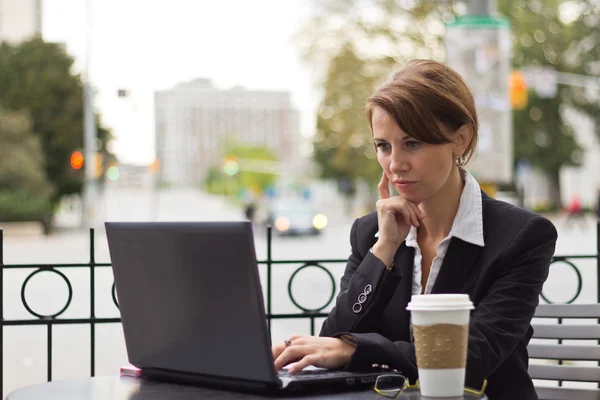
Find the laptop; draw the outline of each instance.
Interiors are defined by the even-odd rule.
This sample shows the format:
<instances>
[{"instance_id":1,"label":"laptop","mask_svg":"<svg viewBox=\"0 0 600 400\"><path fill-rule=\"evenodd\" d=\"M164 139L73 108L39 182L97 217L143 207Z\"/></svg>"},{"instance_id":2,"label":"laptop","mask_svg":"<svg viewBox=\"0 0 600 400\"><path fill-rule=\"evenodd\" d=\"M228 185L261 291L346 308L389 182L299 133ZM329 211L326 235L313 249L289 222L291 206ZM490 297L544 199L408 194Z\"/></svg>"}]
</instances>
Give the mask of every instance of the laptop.
<instances>
[{"instance_id":1,"label":"laptop","mask_svg":"<svg viewBox=\"0 0 600 400\"><path fill-rule=\"evenodd\" d=\"M371 387L379 373L356 373L318 369L311 369L292 375L283 370L278 373L274 367L269 333L255 252L252 225L246 221L226 222L109 222L105 224L129 363L142 370L143 376L185 383L215 386L235 390L246 390L263 392L340 390L347 388Z\"/></svg>"}]
</instances>

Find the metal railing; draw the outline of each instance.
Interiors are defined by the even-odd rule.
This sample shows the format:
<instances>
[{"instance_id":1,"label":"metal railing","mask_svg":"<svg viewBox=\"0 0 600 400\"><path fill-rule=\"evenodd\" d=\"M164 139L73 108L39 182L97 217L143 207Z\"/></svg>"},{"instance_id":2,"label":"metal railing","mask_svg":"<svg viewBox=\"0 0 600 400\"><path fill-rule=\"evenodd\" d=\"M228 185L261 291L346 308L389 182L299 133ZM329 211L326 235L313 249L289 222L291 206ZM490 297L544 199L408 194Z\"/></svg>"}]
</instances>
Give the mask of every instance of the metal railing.
<instances>
[{"instance_id":1,"label":"metal railing","mask_svg":"<svg viewBox=\"0 0 600 400\"><path fill-rule=\"evenodd\" d=\"M45 325L47 329L47 380L52 381L53 337L53 325L90 325L90 375L95 376L96 353L95 330L97 324L120 323L120 318L96 318L95 287L96 269L110 267L111 263L97 263L95 257L95 244L94 229L90 229L89 236L89 247L90 261L86 263L68 264L4 264L3 257L4 244L2 228L0 231L0 347L2 351L0 357L0 393L3 393L4 351L4 327L11 326L36 326ZM347 259L282 260L273 260L272 255L272 231L270 226L267 230L267 254L265 260L257 261L261 265L266 265L266 311L269 327L274 319L308 319L310 323L310 334L315 335L315 319L328 316L323 310L330 305L334 298L337 290L334 276L323 264L337 263L341 264L346 263ZM25 295L27 286L33 276L42 272L51 272L56 274L66 282L68 293L67 301L63 308L54 314L48 315L41 314L33 310L28 303ZM311 309L303 307L297 302L292 293L292 282L299 272L307 267L315 267L324 271L332 282L332 292L328 300L323 306ZM56 268L89 268L89 279L90 301L89 318L58 318L70 307L73 294L73 287L68 277ZM24 280L21 287L21 303L34 319L4 319L4 297L3 290L5 270L20 270L33 270ZM293 304L298 308L300 312L276 314L272 312L272 274L273 266L278 264L301 264L290 276L288 283L288 295ZM565 303L572 303L579 297L583 284L582 274L573 260L596 259L597 287L597 301L600 302L600 220L596 225L597 241L596 255L568 255L554 256L551 264L564 263L573 269L577 277L577 285L574 296ZM118 306L114 283L111 292L113 302ZM542 292L542 298L547 302L552 302Z\"/></svg>"}]
</instances>

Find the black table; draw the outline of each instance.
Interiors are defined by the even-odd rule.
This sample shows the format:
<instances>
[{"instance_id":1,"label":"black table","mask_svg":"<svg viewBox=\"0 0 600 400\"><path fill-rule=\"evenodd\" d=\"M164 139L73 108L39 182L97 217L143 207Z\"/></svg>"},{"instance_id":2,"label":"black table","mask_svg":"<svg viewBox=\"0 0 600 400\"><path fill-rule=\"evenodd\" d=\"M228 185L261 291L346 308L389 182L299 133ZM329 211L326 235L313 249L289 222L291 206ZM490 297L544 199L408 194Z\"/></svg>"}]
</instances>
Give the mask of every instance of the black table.
<instances>
[{"instance_id":1,"label":"black table","mask_svg":"<svg viewBox=\"0 0 600 400\"><path fill-rule=\"evenodd\" d=\"M333 400L342 399L373 400L386 400L386 398L372 391L346 392L335 394L295 396L280 397L260 395L211 389L200 387L174 384L129 377L110 376L71 380L57 381L35 385L16 390L8 395L6 400L147 400L176 400L207 399L211 400L232 399L304 399ZM426 397L421 397L418 391L410 390L401 395L398 399L426 399ZM480 397L468 394L463 397L451 398L456 400L469 399L487 400L487 397Z\"/></svg>"}]
</instances>

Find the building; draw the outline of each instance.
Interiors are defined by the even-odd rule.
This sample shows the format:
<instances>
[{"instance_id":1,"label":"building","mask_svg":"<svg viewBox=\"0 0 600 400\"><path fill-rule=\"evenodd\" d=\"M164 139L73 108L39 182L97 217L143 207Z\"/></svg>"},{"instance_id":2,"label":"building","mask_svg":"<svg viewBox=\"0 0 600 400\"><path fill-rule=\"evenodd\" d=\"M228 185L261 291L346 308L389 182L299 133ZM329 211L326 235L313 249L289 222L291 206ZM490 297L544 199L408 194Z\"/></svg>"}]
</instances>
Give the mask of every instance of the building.
<instances>
[{"instance_id":1,"label":"building","mask_svg":"<svg viewBox=\"0 0 600 400\"><path fill-rule=\"evenodd\" d=\"M299 120L297 111L292 107L289 92L246 90L237 86L226 91L214 87L209 79L197 79L190 82L178 84L173 89L155 92L156 156L160 164L159 179L161 183L179 186L195 186L201 183L209 167L222 165L224 139L232 137L245 145L265 146L272 149L281 161L286 160L285 165L291 167L299 155Z\"/></svg>"},{"instance_id":2,"label":"building","mask_svg":"<svg viewBox=\"0 0 600 400\"><path fill-rule=\"evenodd\" d=\"M42 32L42 0L0 0L0 42L5 41L11 43L17 43L28 40L35 36L41 36Z\"/></svg>"}]
</instances>

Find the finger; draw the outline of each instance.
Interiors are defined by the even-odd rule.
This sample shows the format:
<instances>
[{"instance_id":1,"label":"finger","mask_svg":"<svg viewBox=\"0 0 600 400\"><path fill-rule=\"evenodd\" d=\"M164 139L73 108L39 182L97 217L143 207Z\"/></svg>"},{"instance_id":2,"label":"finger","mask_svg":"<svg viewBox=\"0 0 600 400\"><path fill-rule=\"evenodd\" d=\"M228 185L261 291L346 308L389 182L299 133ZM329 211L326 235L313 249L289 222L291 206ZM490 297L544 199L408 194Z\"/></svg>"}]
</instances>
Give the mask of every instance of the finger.
<instances>
[{"instance_id":1,"label":"finger","mask_svg":"<svg viewBox=\"0 0 600 400\"><path fill-rule=\"evenodd\" d=\"M407 209L410 211L411 215L411 222L413 226L418 227L419 227L420 224L419 223L418 210L415 209L414 205L410 204L410 202L407 202Z\"/></svg>"},{"instance_id":2,"label":"finger","mask_svg":"<svg viewBox=\"0 0 600 400\"><path fill-rule=\"evenodd\" d=\"M418 221L415 212L407 201L402 199L395 204L395 208L402 214L404 222L408 225L418 226Z\"/></svg>"},{"instance_id":3,"label":"finger","mask_svg":"<svg viewBox=\"0 0 600 400\"><path fill-rule=\"evenodd\" d=\"M393 216L399 224L402 220L406 225L411 226L409 225L419 226L416 212L413 209L408 201L399 197L395 197L390 201L385 201L385 203L380 200L378 203L378 213L387 213Z\"/></svg>"},{"instance_id":4,"label":"finger","mask_svg":"<svg viewBox=\"0 0 600 400\"><path fill-rule=\"evenodd\" d=\"M279 363L276 362L274 365L275 370L278 371L290 364L293 364L300 361L303 358L301 357L297 358L288 358L284 360L283 360Z\"/></svg>"},{"instance_id":5,"label":"finger","mask_svg":"<svg viewBox=\"0 0 600 400\"><path fill-rule=\"evenodd\" d=\"M411 223L412 225L417 227L420 225L419 222L422 218L422 213L418 207L413 203L409 201L405 201L404 203L404 207L409 210L409 211L411 215Z\"/></svg>"},{"instance_id":6,"label":"finger","mask_svg":"<svg viewBox=\"0 0 600 400\"><path fill-rule=\"evenodd\" d=\"M297 340L302 338L306 336L307 335L296 333L295 333L291 335L290 338L291 341L296 342Z\"/></svg>"},{"instance_id":7,"label":"finger","mask_svg":"<svg viewBox=\"0 0 600 400\"><path fill-rule=\"evenodd\" d=\"M310 353L314 352L314 348L312 346L300 345L292 345L294 346L287 347L274 362L276 371L280 370L283 367L291 363L296 362L300 360Z\"/></svg>"},{"instance_id":8,"label":"finger","mask_svg":"<svg viewBox=\"0 0 600 400\"><path fill-rule=\"evenodd\" d=\"M289 348L285 350L274 360L274 367L276 371L278 371L285 366L291 363L298 361L303 357L292 354L292 352L288 350Z\"/></svg>"},{"instance_id":9,"label":"finger","mask_svg":"<svg viewBox=\"0 0 600 400\"><path fill-rule=\"evenodd\" d=\"M418 218L416 214L412 209L410 212L411 214L411 218L410 216L411 221L411 225L415 227L419 227L419 222Z\"/></svg>"},{"instance_id":10,"label":"finger","mask_svg":"<svg viewBox=\"0 0 600 400\"><path fill-rule=\"evenodd\" d=\"M401 217L405 224L409 226L412 225L411 220L411 216L410 212L407 207L403 206L399 206L401 207L397 207L396 215L398 215L398 217Z\"/></svg>"},{"instance_id":11,"label":"finger","mask_svg":"<svg viewBox=\"0 0 600 400\"><path fill-rule=\"evenodd\" d=\"M378 189L380 197L380 199L386 199L392 197L390 196L389 185L389 180L385 172L383 170L382 177L379 184L378 185Z\"/></svg>"},{"instance_id":12,"label":"finger","mask_svg":"<svg viewBox=\"0 0 600 400\"><path fill-rule=\"evenodd\" d=\"M419 219L421 220L425 218L425 214L424 213L419 207L415 205L415 206L418 211Z\"/></svg>"},{"instance_id":13,"label":"finger","mask_svg":"<svg viewBox=\"0 0 600 400\"><path fill-rule=\"evenodd\" d=\"M312 354L312 355L305 356L305 357L297 362L292 366L290 367L289 372L293 374L300 372L303 369L311 365L313 365L317 366L316 363L317 365L319 359L317 355L316 354Z\"/></svg>"},{"instance_id":14,"label":"finger","mask_svg":"<svg viewBox=\"0 0 600 400\"><path fill-rule=\"evenodd\" d=\"M274 361L283 351L284 351L287 346L286 347L285 343L282 343L272 346L272 353Z\"/></svg>"},{"instance_id":15,"label":"finger","mask_svg":"<svg viewBox=\"0 0 600 400\"><path fill-rule=\"evenodd\" d=\"M414 203L409 201L408 203L412 208L415 212L419 220L421 220L425 218L425 215L418 205Z\"/></svg>"}]
</instances>

